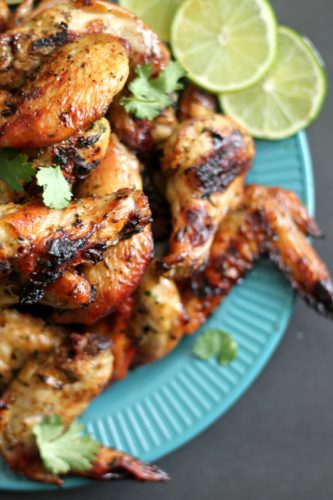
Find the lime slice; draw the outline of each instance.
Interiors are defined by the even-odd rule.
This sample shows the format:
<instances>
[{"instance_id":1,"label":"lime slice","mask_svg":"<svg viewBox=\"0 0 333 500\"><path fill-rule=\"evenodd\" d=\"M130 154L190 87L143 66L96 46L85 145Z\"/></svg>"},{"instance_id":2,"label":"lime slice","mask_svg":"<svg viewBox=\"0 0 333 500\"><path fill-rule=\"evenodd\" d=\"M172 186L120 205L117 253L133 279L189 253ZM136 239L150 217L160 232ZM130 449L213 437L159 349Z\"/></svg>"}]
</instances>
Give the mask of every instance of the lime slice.
<instances>
[{"instance_id":1,"label":"lime slice","mask_svg":"<svg viewBox=\"0 0 333 500\"><path fill-rule=\"evenodd\" d=\"M266 0L186 0L179 8L174 18L171 30L171 40L173 49L177 59L186 70L190 79L200 86L212 92L228 92L243 89L255 83L263 77L273 63L276 54L277 44L277 26L275 17L272 9Z\"/></svg>"},{"instance_id":2,"label":"lime slice","mask_svg":"<svg viewBox=\"0 0 333 500\"><path fill-rule=\"evenodd\" d=\"M170 29L173 17L182 0L119 0L120 5L130 10L140 17L165 41L169 41Z\"/></svg>"},{"instance_id":3,"label":"lime slice","mask_svg":"<svg viewBox=\"0 0 333 500\"><path fill-rule=\"evenodd\" d=\"M279 27L279 46L277 59L272 69L262 81L245 91L238 93L221 96L220 101L224 111L248 129L251 134L258 138L273 139L282 139L290 136L309 125L317 116L323 104L327 89L326 78L319 56L313 47L298 34L286 27Z\"/></svg>"}]
</instances>

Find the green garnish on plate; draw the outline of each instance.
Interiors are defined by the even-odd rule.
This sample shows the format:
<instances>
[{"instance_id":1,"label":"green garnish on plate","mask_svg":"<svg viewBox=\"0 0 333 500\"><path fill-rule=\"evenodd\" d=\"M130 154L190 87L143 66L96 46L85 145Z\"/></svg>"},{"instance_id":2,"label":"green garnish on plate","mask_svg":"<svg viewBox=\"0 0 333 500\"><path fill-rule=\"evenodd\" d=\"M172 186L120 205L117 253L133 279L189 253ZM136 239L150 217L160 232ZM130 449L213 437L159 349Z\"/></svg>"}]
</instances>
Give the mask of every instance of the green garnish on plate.
<instances>
[{"instance_id":1,"label":"green garnish on plate","mask_svg":"<svg viewBox=\"0 0 333 500\"><path fill-rule=\"evenodd\" d=\"M135 71L137 76L128 86L131 95L128 97L123 97L120 101L128 113L131 113L140 119L145 119L152 120L161 114L163 110L172 104L172 93L182 89L183 87L179 80L185 76L185 72L177 62L170 62L168 66L163 70L157 78L151 79L152 73L152 69L150 63L137 67Z\"/></svg>"},{"instance_id":2,"label":"green garnish on plate","mask_svg":"<svg viewBox=\"0 0 333 500\"><path fill-rule=\"evenodd\" d=\"M200 336L196 340L193 350L193 354L198 358L202 360L208 360L213 357L216 357L217 361L220 365L225 365L231 363L236 358L238 351L238 345L231 335L220 329L208 329Z\"/></svg>"},{"instance_id":3,"label":"green garnish on plate","mask_svg":"<svg viewBox=\"0 0 333 500\"><path fill-rule=\"evenodd\" d=\"M85 425L76 422L72 423L66 431L59 415L52 415L50 416L45 416L41 422L33 427L33 432L43 464L47 470L55 474L66 474L72 470L82 472L89 470L98 452L100 445L88 435L81 435Z\"/></svg>"}]
</instances>

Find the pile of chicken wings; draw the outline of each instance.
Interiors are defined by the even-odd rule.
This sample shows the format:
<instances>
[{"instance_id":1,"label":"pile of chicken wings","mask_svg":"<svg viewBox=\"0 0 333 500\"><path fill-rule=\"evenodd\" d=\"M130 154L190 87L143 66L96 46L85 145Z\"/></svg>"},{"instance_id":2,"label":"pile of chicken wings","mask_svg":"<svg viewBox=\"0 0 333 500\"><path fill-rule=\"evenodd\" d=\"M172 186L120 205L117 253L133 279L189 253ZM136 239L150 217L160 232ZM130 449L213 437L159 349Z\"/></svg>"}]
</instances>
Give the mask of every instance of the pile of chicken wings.
<instances>
[{"instance_id":1,"label":"pile of chicken wings","mask_svg":"<svg viewBox=\"0 0 333 500\"><path fill-rule=\"evenodd\" d=\"M303 298L320 312L333 315L333 285L328 271L306 238L322 234L294 193L278 188L244 184L255 155L254 141L245 130L228 117L217 112L215 98L189 84L154 121L140 120L127 113L120 103L137 66L150 62L155 77L166 67L171 57L167 48L150 28L129 12L104 0L43 0L36 8L31 0L25 0L12 14L2 0L0 4L0 148L15 148L27 154L35 169L43 165L60 167L75 196L63 211L45 207L38 187L31 181L23 193L11 193L4 184L0 190L0 379L2 395L0 406L0 450L9 467L35 480L60 484L61 479L44 468L32 434L32 426L46 415L59 414L67 427L110 382L124 378L130 368L159 359L175 348L182 337L195 332L261 256L268 255ZM122 452L101 446L91 470L83 475L101 480L131 475L142 480L163 481L167 476L156 467L144 464ZM84 474L74 470L70 474Z\"/></svg>"}]
</instances>

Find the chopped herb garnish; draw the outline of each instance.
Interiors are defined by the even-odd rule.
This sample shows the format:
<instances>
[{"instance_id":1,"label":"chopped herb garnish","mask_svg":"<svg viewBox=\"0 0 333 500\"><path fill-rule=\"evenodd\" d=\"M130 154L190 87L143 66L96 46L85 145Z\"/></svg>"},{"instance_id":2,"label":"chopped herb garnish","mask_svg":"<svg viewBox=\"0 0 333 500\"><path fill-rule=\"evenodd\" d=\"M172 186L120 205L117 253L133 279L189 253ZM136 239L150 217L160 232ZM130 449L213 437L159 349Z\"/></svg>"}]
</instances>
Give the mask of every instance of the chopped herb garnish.
<instances>
[{"instance_id":1,"label":"chopped herb garnish","mask_svg":"<svg viewBox=\"0 0 333 500\"><path fill-rule=\"evenodd\" d=\"M35 171L32 164L28 160L27 156L18 152L18 151L11 149L0 149L0 180L3 181L11 192L16 192L20 193L24 191L23 186L24 182L30 182L35 175Z\"/></svg>"},{"instance_id":2,"label":"chopped herb garnish","mask_svg":"<svg viewBox=\"0 0 333 500\"><path fill-rule=\"evenodd\" d=\"M46 206L53 209L62 209L67 207L73 195L69 184L65 178L59 166L57 167L43 167L39 169L36 176L38 185L43 187L43 201Z\"/></svg>"},{"instance_id":3,"label":"chopped herb garnish","mask_svg":"<svg viewBox=\"0 0 333 500\"><path fill-rule=\"evenodd\" d=\"M193 354L200 359L207 360L212 357L216 357L219 364L223 365L231 363L236 358L238 351L238 345L231 335L219 329L207 329L203 335L199 336L195 343L193 350Z\"/></svg>"},{"instance_id":4,"label":"chopped herb garnish","mask_svg":"<svg viewBox=\"0 0 333 500\"><path fill-rule=\"evenodd\" d=\"M137 77L130 83L129 88L131 96L122 98L120 102L125 108L128 113L131 113L138 118L152 120L158 116L166 108L172 104L172 99L171 94L183 87L179 80L185 76L185 72L177 62L170 62L168 66L163 70L157 78L151 79L152 73L152 68L149 63L139 67L135 70Z\"/></svg>"},{"instance_id":5,"label":"chopped herb garnish","mask_svg":"<svg viewBox=\"0 0 333 500\"><path fill-rule=\"evenodd\" d=\"M89 436L81 434L84 428L83 424L74 422L66 431L59 415L45 416L40 423L34 426L32 431L36 439L37 444L42 461L46 469L55 474L66 474L72 470L84 472L90 469L99 449L100 445Z\"/></svg>"}]
</instances>

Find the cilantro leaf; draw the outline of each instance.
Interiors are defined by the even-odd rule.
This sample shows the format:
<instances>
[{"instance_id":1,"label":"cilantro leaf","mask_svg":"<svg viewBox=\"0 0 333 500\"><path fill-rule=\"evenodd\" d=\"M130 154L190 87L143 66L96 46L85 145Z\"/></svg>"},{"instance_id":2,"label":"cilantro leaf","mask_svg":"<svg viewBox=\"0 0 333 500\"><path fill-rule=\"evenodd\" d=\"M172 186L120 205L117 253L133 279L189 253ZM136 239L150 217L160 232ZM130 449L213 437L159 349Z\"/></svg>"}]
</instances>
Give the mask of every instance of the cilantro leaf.
<instances>
[{"instance_id":1,"label":"cilantro leaf","mask_svg":"<svg viewBox=\"0 0 333 500\"><path fill-rule=\"evenodd\" d=\"M168 94L182 89L183 85L178 81L185 76L185 72L178 62L171 61L168 65L153 82L155 87Z\"/></svg>"},{"instance_id":2,"label":"cilantro leaf","mask_svg":"<svg viewBox=\"0 0 333 500\"><path fill-rule=\"evenodd\" d=\"M59 166L55 167L43 167L39 169L36 176L38 185L43 187L43 200L45 205L50 208L57 209L62 209L67 207L73 195L69 184L63 175Z\"/></svg>"},{"instance_id":3,"label":"cilantro leaf","mask_svg":"<svg viewBox=\"0 0 333 500\"><path fill-rule=\"evenodd\" d=\"M20 193L24 191L22 184L31 180L35 174L35 171L31 163L29 163L26 156L12 149L0 149L0 180L4 182L10 191Z\"/></svg>"},{"instance_id":4,"label":"cilantro leaf","mask_svg":"<svg viewBox=\"0 0 333 500\"><path fill-rule=\"evenodd\" d=\"M220 365L224 365L232 362L236 358L238 351L238 346L235 340L227 333L221 330L215 329L207 329L196 341L193 350L193 354L200 359L207 360L214 356L217 357L217 360Z\"/></svg>"},{"instance_id":5,"label":"cilantro leaf","mask_svg":"<svg viewBox=\"0 0 333 500\"><path fill-rule=\"evenodd\" d=\"M66 431L59 415L45 416L42 421L34 426L32 431L35 437L41 458L46 469L55 474L65 474L71 471L85 471L89 470L98 452L100 445L89 436L81 434L83 430L84 426L76 422L72 423Z\"/></svg>"},{"instance_id":6,"label":"cilantro leaf","mask_svg":"<svg viewBox=\"0 0 333 500\"><path fill-rule=\"evenodd\" d=\"M149 63L135 69L137 77L130 83L129 88L131 96L122 98L120 102L125 108L127 112L132 114L141 119L147 119L152 120L158 116L164 109L172 104L172 100L170 94L182 88L182 84L178 80L185 76L185 72L177 62L170 62L164 71L161 72L158 78L151 79L152 73L152 68Z\"/></svg>"}]
</instances>

